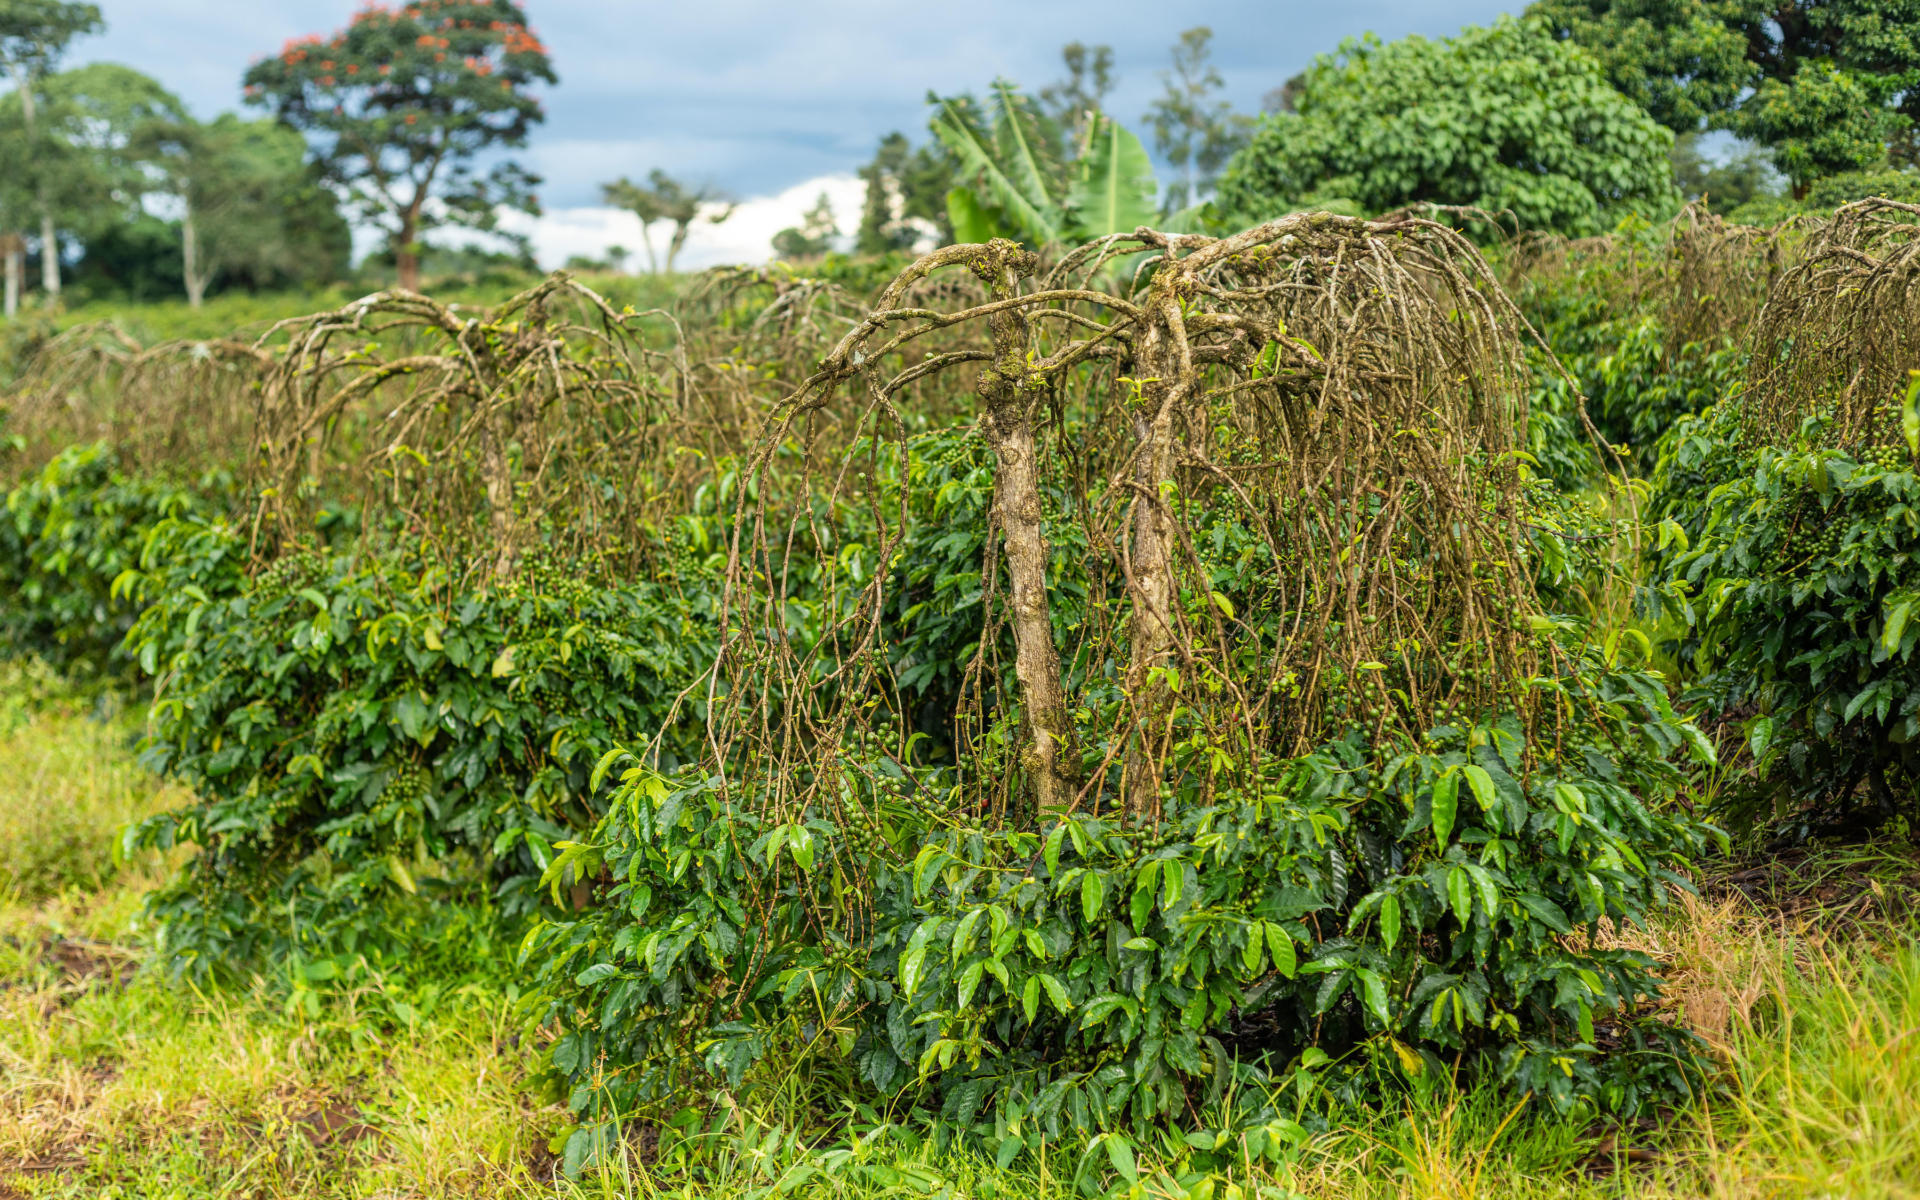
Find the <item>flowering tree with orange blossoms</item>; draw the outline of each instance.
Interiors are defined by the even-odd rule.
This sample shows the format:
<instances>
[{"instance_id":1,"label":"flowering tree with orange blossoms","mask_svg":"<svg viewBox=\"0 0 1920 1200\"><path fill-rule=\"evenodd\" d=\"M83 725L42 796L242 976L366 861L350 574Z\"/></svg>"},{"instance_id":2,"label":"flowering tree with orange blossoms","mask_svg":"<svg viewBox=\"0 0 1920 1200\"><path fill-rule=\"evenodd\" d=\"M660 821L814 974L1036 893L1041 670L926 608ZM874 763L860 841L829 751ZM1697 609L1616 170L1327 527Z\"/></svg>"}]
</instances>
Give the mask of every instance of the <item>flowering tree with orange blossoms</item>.
<instances>
[{"instance_id":1,"label":"flowering tree with orange blossoms","mask_svg":"<svg viewBox=\"0 0 1920 1200\"><path fill-rule=\"evenodd\" d=\"M373 3L355 14L346 28L328 39L315 35L290 41L278 56L256 61L244 77L245 97L307 136L330 179L344 188L360 217L388 233L403 287L418 290L421 239L434 227L449 225L493 232L502 207L537 213L536 177L509 160L480 174L472 161L486 150L524 147L531 127L545 118L532 86L558 82L547 52L515 0L414 0L394 8Z\"/></svg>"}]
</instances>

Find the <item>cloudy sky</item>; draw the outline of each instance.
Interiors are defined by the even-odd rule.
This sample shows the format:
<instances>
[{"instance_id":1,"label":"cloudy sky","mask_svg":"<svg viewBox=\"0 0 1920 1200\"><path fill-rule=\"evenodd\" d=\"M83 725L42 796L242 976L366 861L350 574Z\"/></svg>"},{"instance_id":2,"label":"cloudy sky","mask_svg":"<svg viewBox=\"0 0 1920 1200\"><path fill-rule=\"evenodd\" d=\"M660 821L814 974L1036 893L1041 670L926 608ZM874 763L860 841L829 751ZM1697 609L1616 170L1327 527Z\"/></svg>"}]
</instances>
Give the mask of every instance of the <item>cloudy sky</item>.
<instances>
[{"instance_id":1,"label":"cloudy sky","mask_svg":"<svg viewBox=\"0 0 1920 1200\"><path fill-rule=\"evenodd\" d=\"M540 192L547 214L532 227L536 250L549 266L573 253L598 253L610 242L638 247L637 224L596 206L600 182L661 167L681 178L714 183L746 202L731 222L698 228L683 260L689 266L766 257L772 232L792 223L823 189L845 229L856 221L861 190L853 176L883 134L896 128L923 137L926 92L977 89L1001 75L1034 89L1061 76L1059 47L1074 40L1114 46L1118 84L1108 110L1137 129L1180 30L1205 23L1215 31L1215 57L1233 104L1254 112L1262 96L1343 38L1372 30L1389 39L1409 33L1445 35L1520 7L1523 0L976 0L953 5L906 0L700 0L670 4L637 0L523 0L531 23L550 47L561 81L546 100L549 115L523 158L548 180ZM71 61L120 61L156 76L204 117L239 105L239 77L253 57L277 51L287 38L344 26L359 0L99 0L109 29L77 45Z\"/></svg>"}]
</instances>

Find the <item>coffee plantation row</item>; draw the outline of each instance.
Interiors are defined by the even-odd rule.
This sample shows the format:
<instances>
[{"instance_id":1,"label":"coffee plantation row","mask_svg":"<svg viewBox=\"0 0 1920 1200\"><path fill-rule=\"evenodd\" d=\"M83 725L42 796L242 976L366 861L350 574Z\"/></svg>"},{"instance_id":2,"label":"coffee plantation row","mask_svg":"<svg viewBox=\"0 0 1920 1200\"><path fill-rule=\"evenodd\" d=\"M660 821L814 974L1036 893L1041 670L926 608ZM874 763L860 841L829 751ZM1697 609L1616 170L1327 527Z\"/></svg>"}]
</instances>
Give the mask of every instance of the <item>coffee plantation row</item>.
<instances>
[{"instance_id":1,"label":"coffee plantation row","mask_svg":"<svg viewBox=\"0 0 1920 1200\"><path fill-rule=\"evenodd\" d=\"M1481 244L1434 218L1295 214L1234 236L1122 234L1043 259L1003 240L811 276L783 267L702 276L665 311L621 309L563 275L484 312L395 291L223 340L142 346L111 327L83 326L21 349L5 369L0 647L150 704L143 759L195 797L125 831L179 865L148 903L165 969L206 984L265 970L313 1012L367 974L512 977L576 1125L559 1140L577 1170L638 1126L698 1132L723 1093L798 1086L823 1138L854 1104L1011 1163L1060 1135L1120 1134L1206 1165L1282 1151L1339 1104L1454 1072L1543 1097L1563 1111L1632 1116L1698 1090L1713 1064L1664 1007L1657 963L1618 939L1732 843L1771 844L1911 818L1918 786L1920 394L1913 285L1920 208L1867 200L1819 221L1748 230L1698 212L1586 241Z\"/></svg>"}]
</instances>

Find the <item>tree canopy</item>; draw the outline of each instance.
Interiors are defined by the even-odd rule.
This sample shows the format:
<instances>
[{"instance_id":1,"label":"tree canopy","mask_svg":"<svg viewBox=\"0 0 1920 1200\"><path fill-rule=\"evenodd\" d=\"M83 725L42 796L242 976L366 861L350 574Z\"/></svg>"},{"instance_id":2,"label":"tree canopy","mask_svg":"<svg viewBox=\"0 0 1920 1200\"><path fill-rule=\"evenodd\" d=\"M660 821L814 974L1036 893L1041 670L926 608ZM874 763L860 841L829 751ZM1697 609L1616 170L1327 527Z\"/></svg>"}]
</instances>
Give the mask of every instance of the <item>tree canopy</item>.
<instances>
[{"instance_id":1,"label":"tree canopy","mask_svg":"<svg viewBox=\"0 0 1920 1200\"><path fill-rule=\"evenodd\" d=\"M492 232L502 208L538 211L533 189L539 180L510 161L497 163L485 176L476 173L472 160L484 151L524 146L531 128L545 118L532 86L558 82L547 52L515 0L413 0L397 9L368 6L328 40L313 35L289 42L278 56L257 61L245 76L246 97L308 136L327 175L347 189L360 217L387 232L404 287L418 287L420 239L432 226L448 224Z\"/></svg>"},{"instance_id":2,"label":"tree canopy","mask_svg":"<svg viewBox=\"0 0 1920 1200\"><path fill-rule=\"evenodd\" d=\"M707 185L687 185L655 167L645 185L635 184L625 176L601 186L607 204L632 212L640 222L642 238L649 262L649 272L672 271L696 220L704 219L714 224L725 223L738 208L720 189ZM672 228L663 263L656 254L650 230L654 222L670 221Z\"/></svg>"},{"instance_id":3,"label":"tree canopy","mask_svg":"<svg viewBox=\"0 0 1920 1200\"><path fill-rule=\"evenodd\" d=\"M1677 133L1704 128L1725 129L1768 146L1776 167L1789 178L1800 196L1819 177L1877 166L1885 157L1887 144L1920 117L1920 0L1536 0L1527 13L1548 23L1557 37L1580 44L1600 61L1609 81Z\"/></svg>"},{"instance_id":4,"label":"tree canopy","mask_svg":"<svg viewBox=\"0 0 1920 1200\"><path fill-rule=\"evenodd\" d=\"M1556 39L1544 24L1503 19L1490 27L1469 27L1452 39L1348 40L1336 54L1319 56L1298 83L1294 110L1262 117L1249 145L1231 160L1220 182L1216 206L1230 220L1253 222L1296 208L1330 205L1380 213L1418 202L1471 206L1499 214L1521 227L1580 235L1603 231L1627 211L1662 208L1672 203L1671 133L1607 83L1598 64L1575 46Z\"/></svg>"},{"instance_id":5,"label":"tree canopy","mask_svg":"<svg viewBox=\"0 0 1920 1200\"><path fill-rule=\"evenodd\" d=\"M306 162L306 145L296 132L267 120L247 121L229 112L205 124L186 117L150 123L136 135L136 149L160 176L160 189L180 203L179 247L182 284L192 305L197 306L211 283L220 278L253 286L323 280L344 272L351 249L351 232L314 168Z\"/></svg>"}]
</instances>

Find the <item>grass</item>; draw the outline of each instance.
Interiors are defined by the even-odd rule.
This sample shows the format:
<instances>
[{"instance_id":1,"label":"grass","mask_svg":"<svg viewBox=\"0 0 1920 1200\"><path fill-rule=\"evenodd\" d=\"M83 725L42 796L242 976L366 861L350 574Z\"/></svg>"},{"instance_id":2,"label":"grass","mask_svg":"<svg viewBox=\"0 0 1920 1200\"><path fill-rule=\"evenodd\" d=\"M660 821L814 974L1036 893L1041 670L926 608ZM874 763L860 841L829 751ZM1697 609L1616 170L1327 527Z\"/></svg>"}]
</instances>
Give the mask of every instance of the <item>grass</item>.
<instances>
[{"instance_id":1,"label":"grass","mask_svg":"<svg viewBox=\"0 0 1920 1200\"><path fill-rule=\"evenodd\" d=\"M1734 892L1712 900L1686 898L1657 927L1614 935L1668 962L1674 1009L1726 1062L1719 1093L1650 1127L1611 1131L1568 1123L1499 1091L1435 1091L1387 1112L1360 1112L1276 1162L1250 1163L1226 1176L1184 1180L1154 1152L1142 1152L1131 1185L1100 1145L1002 1169L983 1159L941 1152L903 1131L867 1126L857 1142L823 1150L803 1144L779 1112L752 1112L753 1096L726 1098L695 1172L671 1151L625 1152L598 1177L557 1181L547 1143L567 1118L532 1082L536 1053L507 990L474 985L413 1001L414 1021L397 1024L395 998L373 984L336 994L318 1017L284 1006L267 982L207 993L144 971L140 899L165 864L114 860L116 826L177 798L130 763L128 721L101 704L74 699L42 675L10 668L0 683L0 1196L193 1200L409 1197L748 1200L777 1197L1062 1197L1090 1194L1225 1200L1325 1197L1531 1200L1535 1197L1920 1197L1920 960L1912 909L1920 872L1909 846L1833 852L1770 873L1756 894L1814 894L1821 903L1792 915Z\"/></svg>"}]
</instances>

